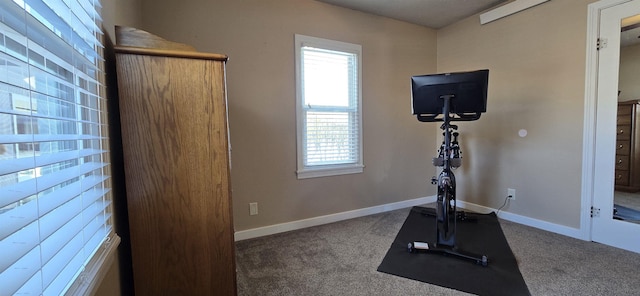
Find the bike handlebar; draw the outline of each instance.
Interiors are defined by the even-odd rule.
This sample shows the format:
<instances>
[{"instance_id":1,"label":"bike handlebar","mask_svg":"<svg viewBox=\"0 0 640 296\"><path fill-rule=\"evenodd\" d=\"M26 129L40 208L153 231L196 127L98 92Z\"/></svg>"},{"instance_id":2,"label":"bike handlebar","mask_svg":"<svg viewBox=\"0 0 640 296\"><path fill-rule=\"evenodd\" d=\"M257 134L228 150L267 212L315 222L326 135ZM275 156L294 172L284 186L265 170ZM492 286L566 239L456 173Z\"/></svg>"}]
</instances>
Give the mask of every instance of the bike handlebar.
<instances>
[{"instance_id":1,"label":"bike handlebar","mask_svg":"<svg viewBox=\"0 0 640 296\"><path fill-rule=\"evenodd\" d=\"M455 114L454 115L458 117L450 116L449 119L451 121L472 121L480 119L481 113L479 112L476 113L470 114L465 113ZM416 116L419 121L422 122L437 122L444 121L444 117L437 117L443 115L441 114L417 114Z\"/></svg>"}]
</instances>

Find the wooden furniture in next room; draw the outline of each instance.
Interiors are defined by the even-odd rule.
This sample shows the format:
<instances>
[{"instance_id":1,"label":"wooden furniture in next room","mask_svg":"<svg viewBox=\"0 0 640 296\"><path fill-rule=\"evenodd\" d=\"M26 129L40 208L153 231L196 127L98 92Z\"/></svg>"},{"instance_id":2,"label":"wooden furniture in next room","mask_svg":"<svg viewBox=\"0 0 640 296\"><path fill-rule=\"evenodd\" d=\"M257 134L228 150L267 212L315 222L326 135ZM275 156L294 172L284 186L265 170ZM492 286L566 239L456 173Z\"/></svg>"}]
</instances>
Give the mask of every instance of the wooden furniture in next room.
<instances>
[{"instance_id":1,"label":"wooden furniture in next room","mask_svg":"<svg viewBox=\"0 0 640 296\"><path fill-rule=\"evenodd\" d=\"M197 52L187 45L170 42L146 32L130 28L116 27L116 48L115 46L124 162L135 295L236 295L234 236L231 202L229 165L230 159L228 140L225 70L227 56Z\"/></svg>"},{"instance_id":2,"label":"wooden furniture in next room","mask_svg":"<svg viewBox=\"0 0 640 296\"><path fill-rule=\"evenodd\" d=\"M615 190L621 191L634 192L640 191L640 104L640 100L618 102L616 150L615 179Z\"/></svg>"}]
</instances>

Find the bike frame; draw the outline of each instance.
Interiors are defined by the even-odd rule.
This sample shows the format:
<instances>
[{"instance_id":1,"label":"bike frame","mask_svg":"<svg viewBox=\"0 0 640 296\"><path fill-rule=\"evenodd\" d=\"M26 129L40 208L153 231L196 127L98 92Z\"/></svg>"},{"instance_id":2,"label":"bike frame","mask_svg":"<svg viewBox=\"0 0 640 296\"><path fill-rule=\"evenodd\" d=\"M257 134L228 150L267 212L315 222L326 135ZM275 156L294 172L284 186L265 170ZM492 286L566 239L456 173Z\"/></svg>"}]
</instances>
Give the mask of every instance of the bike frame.
<instances>
[{"instance_id":1,"label":"bike frame","mask_svg":"<svg viewBox=\"0 0 640 296\"><path fill-rule=\"evenodd\" d=\"M452 156L456 155L452 149L452 131L458 127L450 124L450 101L454 96L443 96L444 104L443 110L444 122L441 127L444 132L444 144L440 150L439 155L443 160L443 168L439 174L437 180L438 191L437 192L437 205L436 209L437 217L437 245L455 246L456 214L456 187L455 176L452 170Z\"/></svg>"},{"instance_id":2,"label":"bike frame","mask_svg":"<svg viewBox=\"0 0 640 296\"><path fill-rule=\"evenodd\" d=\"M408 244L408 252L417 252L438 253L452 256L472 261L483 266L488 266L488 256L477 254L467 252L456 247L455 237L456 225L458 219L463 220L470 220L464 212L458 214L456 206L456 185L455 176L452 169L460 165L460 163L452 164L453 161L460 160L459 147L457 140L457 133L452 132L459 127L450 123L452 121L467 121L476 120L480 117L480 113L472 114L458 114L454 119L450 114L450 100L454 98L454 95L445 95L440 98L444 100L442 114L444 118L437 118L437 115L418 115L418 119L424 122L443 121L441 128L444 132L444 140L441 146L438 157L433 160L434 165L443 167L437 178L432 178L432 183L438 186L437 196L436 217L436 227L437 236L435 246L429 246L429 244L424 242L414 242ZM452 135L455 139L452 142Z\"/></svg>"}]
</instances>

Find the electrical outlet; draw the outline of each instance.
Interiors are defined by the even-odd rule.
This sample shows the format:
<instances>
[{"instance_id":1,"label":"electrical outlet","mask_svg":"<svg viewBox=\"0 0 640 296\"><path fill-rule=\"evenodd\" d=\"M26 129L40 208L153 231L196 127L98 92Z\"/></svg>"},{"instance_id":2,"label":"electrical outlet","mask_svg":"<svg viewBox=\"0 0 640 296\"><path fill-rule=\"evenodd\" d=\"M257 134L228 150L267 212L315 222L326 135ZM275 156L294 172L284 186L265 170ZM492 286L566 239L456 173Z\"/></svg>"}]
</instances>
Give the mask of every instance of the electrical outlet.
<instances>
[{"instance_id":1,"label":"electrical outlet","mask_svg":"<svg viewBox=\"0 0 640 296\"><path fill-rule=\"evenodd\" d=\"M251 215L258 215L258 203L256 202L252 202L254 203L249 203L250 216Z\"/></svg>"},{"instance_id":2,"label":"electrical outlet","mask_svg":"<svg viewBox=\"0 0 640 296\"><path fill-rule=\"evenodd\" d=\"M511 188L508 188L507 191L507 195L509 200L515 200L516 198L516 190Z\"/></svg>"}]
</instances>

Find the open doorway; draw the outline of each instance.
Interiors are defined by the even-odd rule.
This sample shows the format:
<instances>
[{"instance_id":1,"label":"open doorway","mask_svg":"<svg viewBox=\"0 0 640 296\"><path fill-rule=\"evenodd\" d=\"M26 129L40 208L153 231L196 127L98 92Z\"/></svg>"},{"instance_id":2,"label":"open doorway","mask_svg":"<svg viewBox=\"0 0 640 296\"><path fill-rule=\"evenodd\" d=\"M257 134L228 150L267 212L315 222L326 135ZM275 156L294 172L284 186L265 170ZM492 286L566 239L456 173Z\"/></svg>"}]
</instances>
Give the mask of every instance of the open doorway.
<instances>
[{"instance_id":1,"label":"open doorway","mask_svg":"<svg viewBox=\"0 0 640 296\"><path fill-rule=\"evenodd\" d=\"M616 165L614 195L614 218L633 223L640 223L640 125L640 111L638 107L640 100L640 13L622 20L621 25L619 74L618 81L618 102L616 152Z\"/></svg>"},{"instance_id":2,"label":"open doorway","mask_svg":"<svg viewBox=\"0 0 640 296\"><path fill-rule=\"evenodd\" d=\"M591 240L605 244L640 253L640 224L619 219L616 212L622 207L621 194L615 202L614 192L626 192L621 190L625 186L627 193L636 193L635 184L640 175L633 172L635 165L640 169L640 165L632 164L632 159L636 156L630 146L636 139L640 140L640 132L636 135L632 125L640 113L638 104L618 102L621 92L619 80L621 65L622 31L628 26L624 23L630 18L640 14L640 0L602 0L589 5L586 94L585 109L585 133L583 161L583 213L581 225L582 229L588 230ZM623 173L628 173L626 183L616 178ZM627 129L619 129L624 120L630 122ZM629 149L621 154L621 148ZM628 139L621 137L632 134ZM625 200L625 204L632 204Z\"/></svg>"}]
</instances>

